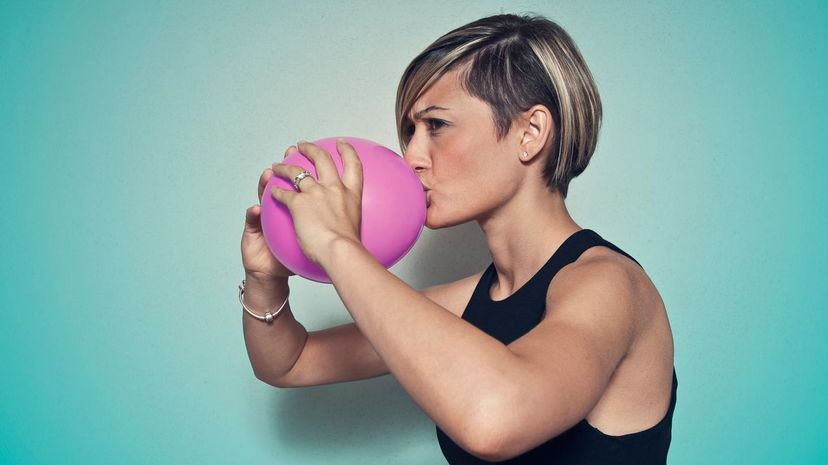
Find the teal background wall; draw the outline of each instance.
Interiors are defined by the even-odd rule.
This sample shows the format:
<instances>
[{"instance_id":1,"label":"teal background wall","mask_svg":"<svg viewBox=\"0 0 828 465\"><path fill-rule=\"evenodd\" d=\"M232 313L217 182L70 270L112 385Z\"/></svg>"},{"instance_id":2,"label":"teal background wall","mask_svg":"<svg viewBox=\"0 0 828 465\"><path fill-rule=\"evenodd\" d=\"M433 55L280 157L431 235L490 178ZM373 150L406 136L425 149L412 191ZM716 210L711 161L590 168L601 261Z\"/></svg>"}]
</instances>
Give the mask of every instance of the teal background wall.
<instances>
[{"instance_id":1,"label":"teal background wall","mask_svg":"<svg viewBox=\"0 0 828 465\"><path fill-rule=\"evenodd\" d=\"M675 338L679 387L669 464L828 464L826 373L826 214L828 210L826 122L826 3L822 2L276 2L7 2L0 3L0 285L3 293L0 317L0 462L8 464L154 464L158 463L387 464L443 463L431 422L391 376L345 384L280 390L259 382L252 374L243 343L237 285L243 276L239 248L245 209L256 202L257 177L294 141L347 133L394 146L393 98L399 76L409 60L440 34L479 17L500 12L538 12L559 22L573 35L596 77L606 112L598 149L588 170L573 182L568 203L574 218L633 254L647 270L666 302ZM480 231L472 224L424 233L412 252L391 271L418 288L474 273L490 262ZM292 305L297 318L311 330L351 321L332 287L292 278Z\"/></svg>"}]
</instances>

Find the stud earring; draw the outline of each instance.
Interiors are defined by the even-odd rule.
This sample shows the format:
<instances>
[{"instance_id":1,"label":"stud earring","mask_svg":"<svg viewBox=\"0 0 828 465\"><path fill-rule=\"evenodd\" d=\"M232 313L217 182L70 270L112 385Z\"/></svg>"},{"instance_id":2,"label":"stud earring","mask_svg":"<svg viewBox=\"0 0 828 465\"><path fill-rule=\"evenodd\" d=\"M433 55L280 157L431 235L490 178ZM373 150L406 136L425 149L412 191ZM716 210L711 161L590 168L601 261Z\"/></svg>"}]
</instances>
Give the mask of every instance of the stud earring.
<instances>
[{"instance_id":1,"label":"stud earring","mask_svg":"<svg viewBox=\"0 0 828 465\"><path fill-rule=\"evenodd\" d=\"M524 150L522 154L522 155L524 158L528 157L528 152Z\"/></svg>"}]
</instances>

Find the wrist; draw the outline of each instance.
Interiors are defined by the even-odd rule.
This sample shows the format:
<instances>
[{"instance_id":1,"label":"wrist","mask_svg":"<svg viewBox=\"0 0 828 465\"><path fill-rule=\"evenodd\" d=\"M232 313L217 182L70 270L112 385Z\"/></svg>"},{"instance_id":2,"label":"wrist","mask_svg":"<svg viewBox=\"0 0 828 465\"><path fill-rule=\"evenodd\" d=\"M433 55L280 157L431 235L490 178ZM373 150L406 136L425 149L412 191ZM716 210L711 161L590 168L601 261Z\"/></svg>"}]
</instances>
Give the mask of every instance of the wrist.
<instances>
[{"instance_id":1,"label":"wrist","mask_svg":"<svg viewBox=\"0 0 828 465\"><path fill-rule=\"evenodd\" d=\"M332 267L338 264L346 263L347 261L342 259L342 256L351 253L352 250L359 249L367 251L361 242L355 239L341 236L330 241L324 249L324 251L320 256L323 258L316 262L330 276Z\"/></svg>"},{"instance_id":2,"label":"wrist","mask_svg":"<svg viewBox=\"0 0 828 465\"><path fill-rule=\"evenodd\" d=\"M269 325L284 310L288 302L289 289L286 282L280 290L273 291L272 289L258 288L255 281L249 284L245 278L239 286L239 301L244 310L251 316L259 320L266 321ZM246 304L245 300L254 301L249 303L261 304L264 309L273 304L270 303L272 299L285 299L276 311L268 311L266 310L259 314L254 311ZM250 290L253 294L249 294Z\"/></svg>"},{"instance_id":3,"label":"wrist","mask_svg":"<svg viewBox=\"0 0 828 465\"><path fill-rule=\"evenodd\" d=\"M252 285L259 289L267 291L269 290L278 291L287 288L288 284L288 277L276 277L267 274L256 272L250 272L246 271L244 280L249 284L247 285Z\"/></svg>"}]
</instances>

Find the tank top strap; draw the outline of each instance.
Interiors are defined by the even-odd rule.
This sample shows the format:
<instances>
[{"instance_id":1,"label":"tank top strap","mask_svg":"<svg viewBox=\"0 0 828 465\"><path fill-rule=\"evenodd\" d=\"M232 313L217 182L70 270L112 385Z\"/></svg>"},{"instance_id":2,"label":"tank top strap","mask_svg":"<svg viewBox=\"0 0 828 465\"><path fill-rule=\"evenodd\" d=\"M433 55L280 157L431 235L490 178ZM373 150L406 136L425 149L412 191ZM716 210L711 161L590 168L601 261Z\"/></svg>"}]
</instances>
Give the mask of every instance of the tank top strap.
<instances>
[{"instance_id":1,"label":"tank top strap","mask_svg":"<svg viewBox=\"0 0 828 465\"><path fill-rule=\"evenodd\" d=\"M593 230L587 229L578 232L585 232L577 239L585 246L581 253L592 246L605 246L625 256L633 261L641 267L640 263L630 255L612 243L606 240Z\"/></svg>"},{"instance_id":2,"label":"tank top strap","mask_svg":"<svg viewBox=\"0 0 828 465\"><path fill-rule=\"evenodd\" d=\"M537 273L519 289L511 295L501 300L491 300L490 290L497 276L493 261L484 272L477 284L467 307L479 306L488 307L511 307L536 303L543 303L550 283L556 274L565 266L575 261L588 249L594 246L605 246L625 256L638 263L634 258L590 229L582 229L569 236L558 248Z\"/></svg>"},{"instance_id":3,"label":"tank top strap","mask_svg":"<svg viewBox=\"0 0 828 465\"><path fill-rule=\"evenodd\" d=\"M599 236L594 231L587 229L582 229L569 236L558 248L541 269L536 277L538 278L535 285L543 288L544 294L550 282L559 271L566 266L574 262L589 248L595 245Z\"/></svg>"},{"instance_id":4,"label":"tank top strap","mask_svg":"<svg viewBox=\"0 0 828 465\"><path fill-rule=\"evenodd\" d=\"M588 249L595 246L605 246L629 258L639 264L634 258L613 244L603 238L596 232L590 229L583 229L574 233L562 243L553 255L537 274L532 285L543 291L544 295L553 277L564 267L574 262Z\"/></svg>"},{"instance_id":5,"label":"tank top strap","mask_svg":"<svg viewBox=\"0 0 828 465\"><path fill-rule=\"evenodd\" d=\"M598 245L606 246L634 260L636 260L611 243L605 240L593 230L587 229L582 229L569 236L559 247L535 275L519 289L511 295L503 300L495 301L490 298L490 289L496 277L496 271L493 261L485 271L477 285L472 297L473 301L490 305L513 305L517 302L526 302L545 301L540 297L546 295L549 284L559 270L578 259L582 253L591 247Z\"/></svg>"}]
</instances>

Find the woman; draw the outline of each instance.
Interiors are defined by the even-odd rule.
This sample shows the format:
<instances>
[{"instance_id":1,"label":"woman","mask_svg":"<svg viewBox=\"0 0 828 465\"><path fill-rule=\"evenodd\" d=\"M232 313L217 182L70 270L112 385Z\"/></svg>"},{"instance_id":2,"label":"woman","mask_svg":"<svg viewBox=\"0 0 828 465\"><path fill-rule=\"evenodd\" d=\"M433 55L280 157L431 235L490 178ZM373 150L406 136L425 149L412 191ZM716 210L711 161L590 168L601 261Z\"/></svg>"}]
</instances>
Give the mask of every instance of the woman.
<instances>
[{"instance_id":1,"label":"woman","mask_svg":"<svg viewBox=\"0 0 828 465\"><path fill-rule=\"evenodd\" d=\"M415 58L406 70L399 85L396 110L399 136L405 159L420 177L428 198L426 225L433 230L475 220L484 232L493 261L487 269L465 279L416 291L386 270L359 243L362 170L353 148L341 140L337 147L345 168L340 180L328 153L304 141L295 147L314 163L319 178L301 177L302 168L278 163L260 176L259 195L272 175L296 181L297 189L268 192L290 209L303 252L326 271L355 323L308 334L286 306L290 272L272 257L262 237L258 204L248 208L241 250L246 274L244 330L250 360L257 378L277 387L298 387L362 379L391 373L436 424L439 443L449 463L618 463L666 463L677 384L673 363L673 342L665 307L651 281L633 258L594 232L576 225L564 205L570 180L585 169L596 145L602 109L593 79L573 41L558 25L542 17L501 15L480 19L446 34ZM269 325L250 315L278 310L278 315Z\"/></svg>"}]
</instances>

